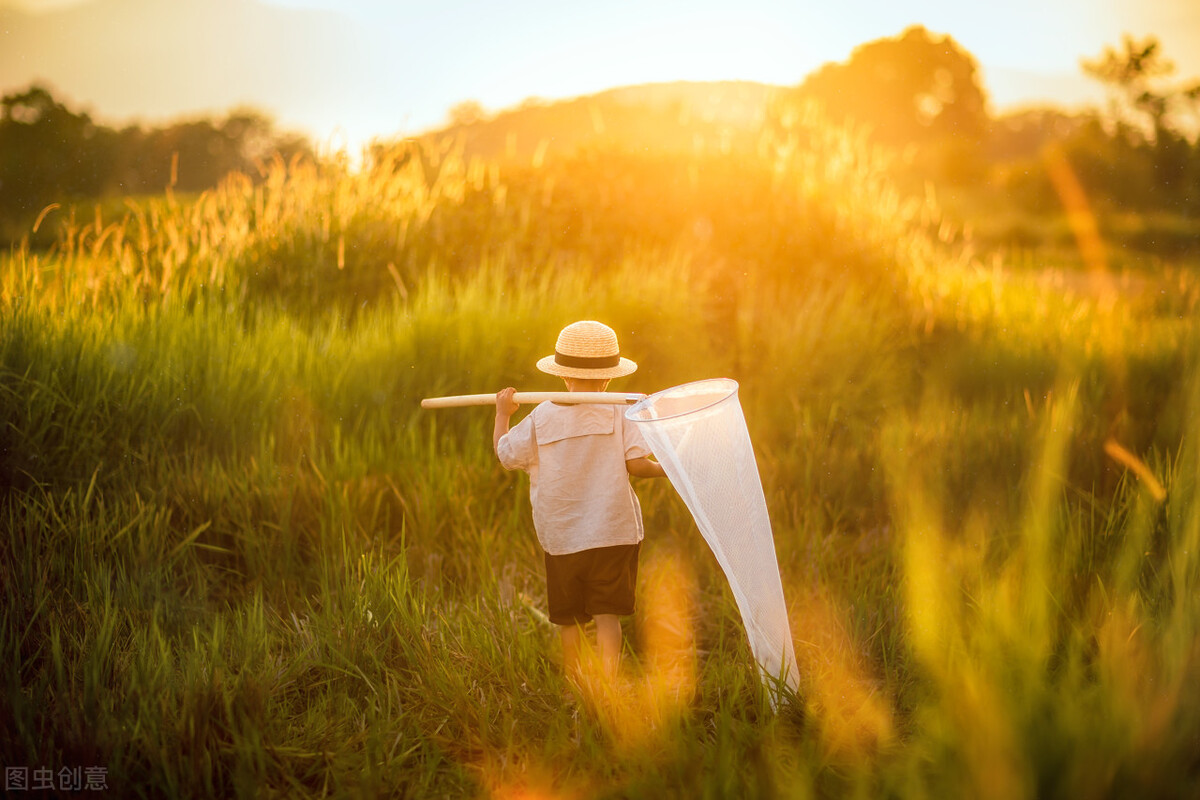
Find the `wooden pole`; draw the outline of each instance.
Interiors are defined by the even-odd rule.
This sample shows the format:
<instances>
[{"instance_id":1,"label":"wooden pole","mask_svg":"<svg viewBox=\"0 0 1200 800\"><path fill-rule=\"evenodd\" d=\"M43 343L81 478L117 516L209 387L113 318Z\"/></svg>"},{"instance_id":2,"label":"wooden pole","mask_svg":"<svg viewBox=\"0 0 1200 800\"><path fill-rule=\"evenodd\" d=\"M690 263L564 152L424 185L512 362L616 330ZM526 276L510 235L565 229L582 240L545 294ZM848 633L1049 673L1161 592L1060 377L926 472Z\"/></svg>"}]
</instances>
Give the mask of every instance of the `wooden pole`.
<instances>
[{"instance_id":1,"label":"wooden pole","mask_svg":"<svg viewBox=\"0 0 1200 800\"><path fill-rule=\"evenodd\" d=\"M550 391L552 392L516 392L513 397L518 404L535 404L548 401L564 404L611 404L620 405L631 404L645 397L645 395L636 393ZM474 394L466 395L426 398L421 401L421 407L429 409L495 405L496 394Z\"/></svg>"}]
</instances>

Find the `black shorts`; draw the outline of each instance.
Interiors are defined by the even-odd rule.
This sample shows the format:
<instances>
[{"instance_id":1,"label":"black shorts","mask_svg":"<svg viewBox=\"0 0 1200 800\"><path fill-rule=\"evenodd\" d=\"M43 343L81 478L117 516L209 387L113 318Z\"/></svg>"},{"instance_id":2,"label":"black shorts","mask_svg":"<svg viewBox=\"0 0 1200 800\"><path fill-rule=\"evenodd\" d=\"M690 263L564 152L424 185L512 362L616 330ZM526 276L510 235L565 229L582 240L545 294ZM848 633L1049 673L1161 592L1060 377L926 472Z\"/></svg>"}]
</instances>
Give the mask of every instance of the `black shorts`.
<instances>
[{"instance_id":1,"label":"black shorts","mask_svg":"<svg viewBox=\"0 0 1200 800\"><path fill-rule=\"evenodd\" d=\"M634 600L640 543L590 549L564 555L545 555L549 613L550 620L557 625L586 624L597 614L631 615L634 611Z\"/></svg>"}]
</instances>

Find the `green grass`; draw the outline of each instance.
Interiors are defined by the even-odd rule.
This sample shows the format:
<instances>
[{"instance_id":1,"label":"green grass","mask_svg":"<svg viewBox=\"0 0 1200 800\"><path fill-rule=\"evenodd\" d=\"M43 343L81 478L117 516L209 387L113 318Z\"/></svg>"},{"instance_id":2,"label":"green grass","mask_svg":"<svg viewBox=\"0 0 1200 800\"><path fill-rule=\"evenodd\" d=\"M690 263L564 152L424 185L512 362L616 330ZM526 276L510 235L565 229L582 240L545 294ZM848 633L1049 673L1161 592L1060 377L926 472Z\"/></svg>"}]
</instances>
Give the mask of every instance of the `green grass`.
<instances>
[{"instance_id":1,"label":"green grass","mask_svg":"<svg viewBox=\"0 0 1200 800\"><path fill-rule=\"evenodd\" d=\"M1114 296L1045 264L982 264L939 232L933 207L899 200L860 143L801 115L787 140L764 140L762 162L700 155L653 163L599 153L500 174L499 168L405 152L375 170L275 165L261 185L235 178L211 195L132 202L127 218L68 230L50 251L14 250L0 264L0 603L0 758L7 767L105 766L112 790L130 796L862 796L1187 796L1199 778L1200 520L1196 290L1189 272L1165 270ZM721 374L737 378L767 495L802 676L801 698L774 714L756 674L732 595L681 502L666 482L638 483L648 530L623 680L593 704L570 692L560 675L557 635L540 615L545 595L524 480L494 463L487 410L420 411L421 396L555 385L532 368L563 324L584 316L609 321L641 370L615 388L646 391Z\"/></svg>"}]
</instances>

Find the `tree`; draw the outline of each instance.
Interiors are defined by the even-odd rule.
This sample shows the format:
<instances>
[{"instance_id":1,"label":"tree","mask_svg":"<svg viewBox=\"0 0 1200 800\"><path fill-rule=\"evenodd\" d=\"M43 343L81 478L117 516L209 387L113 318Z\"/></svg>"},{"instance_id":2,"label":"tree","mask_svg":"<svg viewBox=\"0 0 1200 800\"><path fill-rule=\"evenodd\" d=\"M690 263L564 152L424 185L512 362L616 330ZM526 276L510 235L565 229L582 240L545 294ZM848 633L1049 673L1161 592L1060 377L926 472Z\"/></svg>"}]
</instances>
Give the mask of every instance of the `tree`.
<instances>
[{"instance_id":1,"label":"tree","mask_svg":"<svg viewBox=\"0 0 1200 800\"><path fill-rule=\"evenodd\" d=\"M1194 105L1200 94L1200 83L1188 88L1164 86L1160 82L1174 73L1175 65L1163 55L1159 41L1151 36L1140 42L1127 35L1123 39L1123 51L1107 46L1098 59L1081 59L1081 66L1084 72L1107 86L1112 96L1111 105L1116 121L1142 133L1153 141L1173 129L1171 117L1173 113L1185 112Z\"/></svg>"},{"instance_id":2,"label":"tree","mask_svg":"<svg viewBox=\"0 0 1200 800\"><path fill-rule=\"evenodd\" d=\"M27 91L6 95L0 102L0 213L19 216L35 214L44 206L66 196L99 194L106 176L100 164L111 158L114 139L113 132L95 124L87 114L75 114L54 99L48 89L34 84Z\"/></svg>"},{"instance_id":3,"label":"tree","mask_svg":"<svg viewBox=\"0 0 1200 800\"><path fill-rule=\"evenodd\" d=\"M978 80L976 64L972 56L948 36L934 37L923 26L912 26L899 37L874 40L855 49L847 62L827 64L808 77L797 89L800 97L816 99L834 121L852 121L868 127L874 141L895 145L945 143L952 139L974 147L980 142L987 128L986 98Z\"/></svg>"},{"instance_id":4,"label":"tree","mask_svg":"<svg viewBox=\"0 0 1200 800\"><path fill-rule=\"evenodd\" d=\"M46 205L108 195L162 191L169 184L182 191L199 191L216 185L229 171L241 171L254 176L259 162L277 155L288 160L297 155L312 157L311 145L300 136L276 133L271 119L252 109L235 110L223 120L197 119L146 131L133 125L120 131L95 123L87 113L75 113L54 98L47 88L35 84L25 91L10 94L0 99L0 237L16 238Z\"/></svg>"},{"instance_id":5,"label":"tree","mask_svg":"<svg viewBox=\"0 0 1200 800\"><path fill-rule=\"evenodd\" d=\"M463 127L472 125L482 121L486 118L486 112L482 104L475 100L465 100L454 105L447 114L448 125L452 127Z\"/></svg>"},{"instance_id":6,"label":"tree","mask_svg":"<svg viewBox=\"0 0 1200 800\"><path fill-rule=\"evenodd\" d=\"M1189 86L1167 83L1166 79L1173 75L1176 66L1164 55L1158 38L1151 36L1140 42L1126 34L1120 50L1107 46L1098 59L1083 59L1080 64L1086 74L1104 83L1109 89L1117 137L1150 163L1152 191L1168 203L1196 204L1193 187L1200 176L1200 146L1188 141L1197 135L1195 124L1200 113L1200 81Z\"/></svg>"}]
</instances>

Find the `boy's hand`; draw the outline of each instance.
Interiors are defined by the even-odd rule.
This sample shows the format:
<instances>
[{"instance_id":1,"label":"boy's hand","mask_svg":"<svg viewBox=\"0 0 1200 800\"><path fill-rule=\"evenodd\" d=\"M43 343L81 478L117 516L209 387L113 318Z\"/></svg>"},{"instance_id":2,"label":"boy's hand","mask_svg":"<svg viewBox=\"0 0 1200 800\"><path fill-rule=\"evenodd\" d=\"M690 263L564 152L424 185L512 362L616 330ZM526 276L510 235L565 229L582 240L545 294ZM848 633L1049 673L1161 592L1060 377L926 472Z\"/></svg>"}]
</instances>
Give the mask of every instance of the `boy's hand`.
<instances>
[{"instance_id":1,"label":"boy's hand","mask_svg":"<svg viewBox=\"0 0 1200 800\"><path fill-rule=\"evenodd\" d=\"M644 456L640 458L626 460L627 472L636 477L650 478L657 477L666 477L665 468L657 461Z\"/></svg>"},{"instance_id":2,"label":"boy's hand","mask_svg":"<svg viewBox=\"0 0 1200 800\"><path fill-rule=\"evenodd\" d=\"M507 387L496 394L496 410L497 416L511 417L519 407L519 404L512 398L516 391L514 387Z\"/></svg>"},{"instance_id":3,"label":"boy's hand","mask_svg":"<svg viewBox=\"0 0 1200 800\"><path fill-rule=\"evenodd\" d=\"M512 398L516 390L512 387L507 387L496 394L496 413L493 437L493 449L497 452L500 439L508 432L511 417L520 405Z\"/></svg>"}]
</instances>

